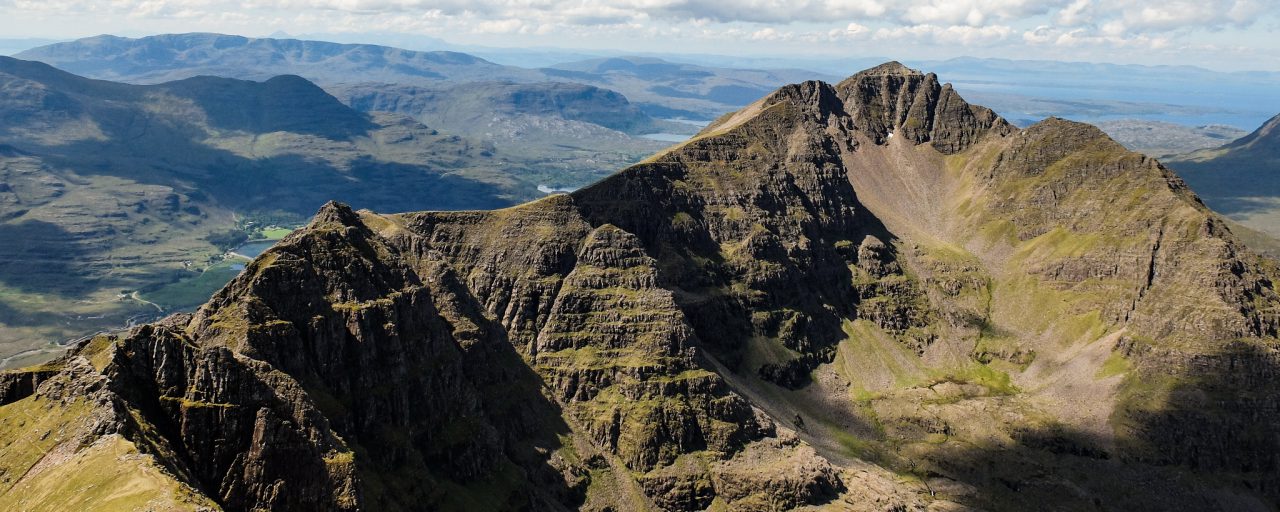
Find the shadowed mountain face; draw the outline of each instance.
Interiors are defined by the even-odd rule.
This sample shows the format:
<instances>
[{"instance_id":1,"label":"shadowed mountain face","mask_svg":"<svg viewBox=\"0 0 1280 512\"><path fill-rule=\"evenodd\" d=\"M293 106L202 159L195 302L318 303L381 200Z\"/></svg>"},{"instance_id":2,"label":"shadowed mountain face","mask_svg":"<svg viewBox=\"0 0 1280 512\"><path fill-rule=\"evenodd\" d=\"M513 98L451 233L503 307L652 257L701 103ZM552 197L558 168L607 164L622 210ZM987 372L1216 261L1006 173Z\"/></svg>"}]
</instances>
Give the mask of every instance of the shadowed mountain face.
<instances>
[{"instance_id":1,"label":"shadowed mountain face","mask_svg":"<svg viewBox=\"0 0 1280 512\"><path fill-rule=\"evenodd\" d=\"M384 215L330 203L305 227L265 253L197 312L87 342L54 364L0 374L0 445L6 448L0 505L63 504L78 497L61 491L70 468L100 468L120 454L147 453L105 471L77 469L74 487L169 508L356 510L785 510L809 506L837 510L1040 509L1269 510L1280 498L1279 462L1276 264L1253 254L1169 170L1085 125L1052 119L1019 131L987 109L969 104L935 78L890 62L833 85L815 81L787 86L709 126L697 137L585 189L502 210Z\"/></svg>"},{"instance_id":2,"label":"shadowed mountain face","mask_svg":"<svg viewBox=\"0 0 1280 512\"><path fill-rule=\"evenodd\" d=\"M176 97L190 100L198 105L207 114L210 127L223 130L236 130L257 133L287 132L324 137L333 140L344 140L366 135L377 127L368 117L347 107L312 83L297 76L283 75L259 83L225 78L199 77L163 84L162 89Z\"/></svg>"},{"instance_id":3,"label":"shadowed mountain face","mask_svg":"<svg viewBox=\"0 0 1280 512\"><path fill-rule=\"evenodd\" d=\"M1261 231L1273 237L1280 237L1280 116L1276 116L1250 134L1220 147L1193 152L1169 158L1169 165L1178 171L1206 201L1210 206L1253 229Z\"/></svg>"}]
</instances>

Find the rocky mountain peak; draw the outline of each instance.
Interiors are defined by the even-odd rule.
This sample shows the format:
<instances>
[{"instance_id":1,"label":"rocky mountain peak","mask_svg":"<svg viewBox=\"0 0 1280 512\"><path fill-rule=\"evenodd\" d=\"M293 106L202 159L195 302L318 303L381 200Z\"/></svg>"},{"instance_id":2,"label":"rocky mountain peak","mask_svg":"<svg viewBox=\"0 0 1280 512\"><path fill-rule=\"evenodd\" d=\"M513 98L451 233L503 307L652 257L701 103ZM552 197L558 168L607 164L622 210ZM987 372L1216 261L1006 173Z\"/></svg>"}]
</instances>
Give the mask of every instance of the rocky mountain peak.
<instances>
[{"instance_id":1,"label":"rocky mountain peak","mask_svg":"<svg viewBox=\"0 0 1280 512\"><path fill-rule=\"evenodd\" d=\"M924 75L921 71L910 68L903 64L897 61L890 61L857 73L856 72L855 77L872 76L896 76L923 77Z\"/></svg>"},{"instance_id":2,"label":"rocky mountain peak","mask_svg":"<svg viewBox=\"0 0 1280 512\"><path fill-rule=\"evenodd\" d=\"M724 116L704 129L700 135L721 133L753 120L766 119L763 124L772 124L778 128L797 119L810 119L824 126L834 117L858 140L884 145L895 137L917 144L930 143L943 154L953 154L966 148L988 133L1003 135L1013 132L1013 126L989 109L967 103L950 84L941 84L933 73L925 74L896 62L889 62L856 74L833 86L820 81L811 81L785 86L744 109ZM788 105L789 119L782 119L774 108L781 104Z\"/></svg>"},{"instance_id":3,"label":"rocky mountain peak","mask_svg":"<svg viewBox=\"0 0 1280 512\"><path fill-rule=\"evenodd\" d=\"M331 200L322 206L315 215L311 223L313 226L328 223L335 223L344 226L355 226L360 224L359 217L348 205L340 202Z\"/></svg>"},{"instance_id":4,"label":"rocky mountain peak","mask_svg":"<svg viewBox=\"0 0 1280 512\"><path fill-rule=\"evenodd\" d=\"M934 73L925 74L896 62L889 62L854 75L836 85L836 90L855 126L878 144L886 142L890 137L898 136L917 144L932 142L937 149L948 154L962 150L987 131L993 129L1000 133L1009 133L1013 127L989 109L968 104L954 90L949 84L941 84Z\"/></svg>"}]
</instances>

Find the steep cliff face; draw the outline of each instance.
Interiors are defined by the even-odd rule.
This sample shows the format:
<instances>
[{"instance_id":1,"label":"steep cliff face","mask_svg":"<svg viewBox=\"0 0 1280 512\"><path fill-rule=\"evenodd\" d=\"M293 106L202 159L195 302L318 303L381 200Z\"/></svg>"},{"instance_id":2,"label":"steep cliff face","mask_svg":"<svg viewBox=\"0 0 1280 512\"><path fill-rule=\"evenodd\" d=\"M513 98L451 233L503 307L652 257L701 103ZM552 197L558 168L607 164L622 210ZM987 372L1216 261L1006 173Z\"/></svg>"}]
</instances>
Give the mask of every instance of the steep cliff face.
<instances>
[{"instance_id":1,"label":"steep cliff face","mask_svg":"<svg viewBox=\"0 0 1280 512\"><path fill-rule=\"evenodd\" d=\"M33 403L93 396L112 428L72 428L87 440L114 435L133 444L181 495L232 510L285 509L781 510L803 508L922 510L937 507L1104 509L1164 508L1265 509L1277 501L1277 304L1274 262L1256 257L1172 174L1145 156L1129 153L1090 126L1051 119L1021 132L929 76L891 62L833 86L815 81L789 86L713 124L697 137L579 192L496 211L380 215L331 203L306 227L267 252L198 312L83 345L55 366L0 378L0 421L11 422ZM12 490L49 474L52 461L3 480ZM97 381L92 391L65 391L73 379ZM31 433L3 429L8 446Z\"/></svg>"}]
</instances>

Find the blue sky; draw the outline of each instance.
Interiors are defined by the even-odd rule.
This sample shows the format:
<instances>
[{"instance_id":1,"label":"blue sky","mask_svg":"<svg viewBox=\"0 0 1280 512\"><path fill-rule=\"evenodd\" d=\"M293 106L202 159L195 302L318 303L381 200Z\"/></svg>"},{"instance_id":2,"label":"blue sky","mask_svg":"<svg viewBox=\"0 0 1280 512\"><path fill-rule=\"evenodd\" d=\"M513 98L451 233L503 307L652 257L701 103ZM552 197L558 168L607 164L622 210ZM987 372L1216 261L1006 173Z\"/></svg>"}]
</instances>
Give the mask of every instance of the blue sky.
<instances>
[{"instance_id":1,"label":"blue sky","mask_svg":"<svg viewBox=\"0 0 1280 512\"><path fill-rule=\"evenodd\" d=\"M296 34L407 34L440 38L454 43L503 47L547 47L618 50L632 52L814 57L885 57L917 60L966 56L1153 64L1189 64L1224 70L1280 70L1280 0L1116 0L916 0L908 3L879 0L743 0L734 2L701 0L0 0L0 37L72 38L107 33L132 36L160 33L205 31L260 36L281 32Z\"/></svg>"}]
</instances>

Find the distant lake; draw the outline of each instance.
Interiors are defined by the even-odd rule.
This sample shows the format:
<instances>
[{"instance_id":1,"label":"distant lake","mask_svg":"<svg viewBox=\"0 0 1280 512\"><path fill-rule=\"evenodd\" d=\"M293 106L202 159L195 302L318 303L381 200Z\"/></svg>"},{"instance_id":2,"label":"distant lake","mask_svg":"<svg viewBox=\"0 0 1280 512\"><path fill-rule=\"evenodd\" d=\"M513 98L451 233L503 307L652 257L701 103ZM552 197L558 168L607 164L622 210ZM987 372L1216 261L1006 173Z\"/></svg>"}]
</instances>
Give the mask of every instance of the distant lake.
<instances>
[{"instance_id":1,"label":"distant lake","mask_svg":"<svg viewBox=\"0 0 1280 512\"><path fill-rule=\"evenodd\" d=\"M572 188L564 187L556 188L545 185L538 185L537 190L545 194L560 193L558 192L569 193L575 192L576 188Z\"/></svg>"},{"instance_id":2,"label":"distant lake","mask_svg":"<svg viewBox=\"0 0 1280 512\"><path fill-rule=\"evenodd\" d=\"M641 135L642 138L664 142L683 142L692 138L694 134L661 132L651 134ZM682 118L664 118L663 121L678 123L695 127L700 130L709 125L711 121L703 120L694 120Z\"/></svg>"},{"instance_id":3,"label":"distant lake","mask_svg":"<svg viewBox=\"0 0 1280 512\"><path fill-rule=\"evenodd\" d=\"M688 140L692 135L668 133L655 133L649 134L641 135L642 138L666 142L682 142Z\"/></svg>"},{"instance_id":4,"label":"distant lake","mask_svg":"<svg viewBox=\"0 0 1280 512\"><path fill-rule=\"evenodd\" d=\"M264 241L253 241L245 243L234 249L233 252L237 253L252 259L258 256L274 245L278 241L272 240L266 240Z\"/></svg>"},{"instance_id":5,"label":"distant lake","mask_svg":"<svg viewBox=\"0 0 1280 512\"><path fill-rule=\"evenodd\" d=\"M677 133L661 132L659 133L646 134L639 137L664 142L671 142L675 143L687 141L694 135ZM679 118L667 118L662 120L672 122L693 126L699 129L705 128L711 121L694 120Z\"/></svg>"},{"instance_id":6,"label":"distant lake","mask_svg":"<svg viewBox=\"0 0 1280 512\"><path fill-rule=\"evenodd\" d=\"M708 120L694 120L682 118L665 118L663 120L681 123L690 125L695 126L699 128L704 128L712 122Z\"/></svg>"}]
</instances>

